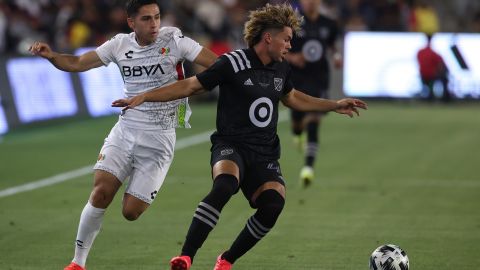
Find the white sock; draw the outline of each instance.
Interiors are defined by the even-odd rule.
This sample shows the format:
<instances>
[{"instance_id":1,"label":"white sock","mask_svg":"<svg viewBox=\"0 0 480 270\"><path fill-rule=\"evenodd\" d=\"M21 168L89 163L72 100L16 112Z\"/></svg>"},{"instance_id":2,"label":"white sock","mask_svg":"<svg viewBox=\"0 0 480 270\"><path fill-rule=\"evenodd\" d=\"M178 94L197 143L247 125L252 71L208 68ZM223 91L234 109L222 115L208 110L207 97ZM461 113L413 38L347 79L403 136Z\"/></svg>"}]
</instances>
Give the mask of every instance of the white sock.
<instances>
[{"instance_id":1,"label":"white sock","mask_svg":"<svg viewBox=\"0 0 480 270\"><path fill-rule=\"evenodd\" d=\"M81 214L80 219L76 240L75 255L73 261L80 266L85 267L86 261L91 247L96 236L100 230L105 212L106 209L97 208L93 206L88 201Z\"/></svg>"}]
</instances>

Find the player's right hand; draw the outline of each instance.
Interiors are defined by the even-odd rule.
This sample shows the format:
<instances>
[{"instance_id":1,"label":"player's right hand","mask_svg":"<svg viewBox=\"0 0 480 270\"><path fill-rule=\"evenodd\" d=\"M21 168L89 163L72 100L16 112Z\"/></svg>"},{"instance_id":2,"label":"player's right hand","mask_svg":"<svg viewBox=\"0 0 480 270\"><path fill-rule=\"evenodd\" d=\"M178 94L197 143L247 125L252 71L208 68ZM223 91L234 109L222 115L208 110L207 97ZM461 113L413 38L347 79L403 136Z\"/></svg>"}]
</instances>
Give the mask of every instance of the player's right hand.
<instances>
[{"instance_id":1,"label":"player's right hand","mask_svg":"<svg viewBox=\"0 0 480 270\"><path fill-rule=\"evenodd\" d=\"M114 107L125 107L121 110L124 111L133 108L145 102L145 96L142 94L126 99L119 99L112 102L111 106Z\"/></svg>"},{"instance_id":2,"label":"player's right hand","mask_svg":"<svg viewBox=\"0 0 480 270\"><path fill-rule=\"evenodd\" d=\"M368 109L368 107L367 103L361 100L352 98L345 98L343 99L337 101L338 108L334 111L340 114L345 114L352 118L354 116L354 112L357 116L360 116L358 109L359 108L366 110Z\"/></svg>"},{"instance_id":3,"label":"player's right hand","mask_svg":"<svg viewBox=\"0 0 480 270\"><path fill-rule=\"evenodd\" d=\"M37 55L49 59L47 58L51 58L52 54L52 51L49 45L45 43L36 41L38 42L34 42L30 47L29 50L33 55Z\"/></svg>"}]
</instances>

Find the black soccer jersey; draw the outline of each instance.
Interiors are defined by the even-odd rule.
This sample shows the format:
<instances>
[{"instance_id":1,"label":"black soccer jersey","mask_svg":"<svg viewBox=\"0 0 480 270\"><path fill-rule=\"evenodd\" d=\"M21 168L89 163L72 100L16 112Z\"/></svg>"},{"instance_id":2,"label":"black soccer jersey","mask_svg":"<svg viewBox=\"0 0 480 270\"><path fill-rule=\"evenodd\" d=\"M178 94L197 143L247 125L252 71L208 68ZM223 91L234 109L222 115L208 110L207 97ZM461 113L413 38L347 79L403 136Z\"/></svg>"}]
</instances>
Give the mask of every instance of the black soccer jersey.
<instances>
[{"instance_id":1,"label":"black soccer jersey","mask_svg":"<svg viewBox=\"0 0 480 270\"><path fill-rule=\"evenodd\" d=\"M278 108L279 100L293 89L290 79L290 68L287 62L273 62L265 67L253 49L245 49L230 52L219 57L213 65L202 73L197 74L197 78L205 89L212 90L215 86L219 85L219 98L217 107L216 132L211 136L212 144L219 141L233 143L246 148L258 154L260 158L273 159L278 159L280 155L280 144L277 134Z\"/></svg>"},{"instance_id":2,"label":"black soccer jersey","mask_svg":"<svg viewBox=\"0 0 480 270\"><path fill-rule=\"evenodd\" d=\"M295 85L304 83L306 81L312 81L312 79L320 80L324 80L321 87L326 88L328 87L329 65L327 59L327 49L333 46L338 34L338 29L335 21L323 15L321 15L314 21L310 21L305 15L301 28L292 39L291 43L292 47L291 52L302 52L306 60L306 64L304 68L299 68L292 65L292 80Z\"/></svg>"}]
</instances>

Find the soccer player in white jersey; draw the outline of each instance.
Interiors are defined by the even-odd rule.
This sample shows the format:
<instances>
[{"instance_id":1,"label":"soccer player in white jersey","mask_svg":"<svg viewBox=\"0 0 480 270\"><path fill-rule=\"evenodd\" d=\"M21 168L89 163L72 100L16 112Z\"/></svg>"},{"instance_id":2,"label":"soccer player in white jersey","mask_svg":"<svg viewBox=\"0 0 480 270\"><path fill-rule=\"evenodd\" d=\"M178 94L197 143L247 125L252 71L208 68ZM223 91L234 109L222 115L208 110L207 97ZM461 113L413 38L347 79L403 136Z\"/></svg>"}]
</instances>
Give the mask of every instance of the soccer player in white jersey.
<instances>
[{"instance_id":1,"label":"soccer player in white jersey","mask_svg":"<svg viewBox=\"0 0 480 270\"><path fill-rule=\"evenodd\" d=\"M81 214L76 241L75 254L72 261L64 270L84 270L88 254L94 240L100 229L105 211L126 178L130 177L123 199L122 215L129 221L136 220L148 207L153 201L164 180L172 160L176 138L175 127L189 127L188 118L191 113L186 98L176 100L167 102L150 102L122 114L105 141L94 169L94 186L88 201ZM125 82L125 97L132 97L163 85L169 84L184 78L183 61L188 60L206 67L211 66L217 57L214 53L182 34L180 30L174 27L160 27L160 8L156 0L129 0L126 5L127 21L133 32L129 34L119 34L96 49L79 56L55 53L46 43L36 42L29 49L34 54L47 59L60 70L71 72L80 72L106 65L113 61L118 66Z\"/></svg>"}]
</instances>

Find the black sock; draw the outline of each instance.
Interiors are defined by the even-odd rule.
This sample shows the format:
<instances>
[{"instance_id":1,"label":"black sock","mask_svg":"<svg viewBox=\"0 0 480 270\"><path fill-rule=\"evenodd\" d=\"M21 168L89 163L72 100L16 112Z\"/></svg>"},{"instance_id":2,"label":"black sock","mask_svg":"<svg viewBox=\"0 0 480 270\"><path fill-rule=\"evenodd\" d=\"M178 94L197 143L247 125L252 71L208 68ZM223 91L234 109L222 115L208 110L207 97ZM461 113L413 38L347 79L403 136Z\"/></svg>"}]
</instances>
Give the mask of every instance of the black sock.
<instances>
[{"instance_id":1,"label":"black sock","mask_svg":"<svg viewBox=\"0 0 480 270\"><path fill-rule=\"evenodd\" d=\"M303 119L305 115L305 113L294 110L290 110L291 124L291 131L293 135L298 136L302 134L303 132Z\"/></svg>"},{"instance_id":2,"label":"black sock","mask_svg":"<svg viewBox=\"0 0 480 270\"><path fill-rule=\"evenodd\" d=\"M316 157L318 146L318 135L319 123L315 122L311 122L307 124L307 147L306 151L305 164L308 166L313 167Z\"/></svg>"},{"instance_id":3,"label":"black sock","mask_svg":"<svg viewBox=\"0 0 480 270\"><path fill-rule=\"evenodd\" d=\"M257 198L256 203L258 209L254 215L249 218L245 227L240 233L228 251L223 253L222 257L232 264L249 250L260 240L267 234L274 225L282 210L285 202L284 198L275 190L268 189L270 190L263 191Z\"/></svg>"},{"instance_id":4,"label":"black sock","mask_svg":"<svg viewBox=\"0 0 480 270\"><path fill-rule=\"evenodd\" d=\"M238 181L235 176L228 174L221 174L216 177L211 191L199 204L196 210L191 224L186 237L186 240L183 246L181 255L186 255L193 259L198 249L200 248L210 232L215 226L219 218L220 212L231 197L237 190L238 186Z\"/></svg>"}]
</instances>

